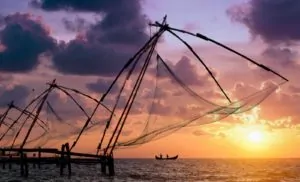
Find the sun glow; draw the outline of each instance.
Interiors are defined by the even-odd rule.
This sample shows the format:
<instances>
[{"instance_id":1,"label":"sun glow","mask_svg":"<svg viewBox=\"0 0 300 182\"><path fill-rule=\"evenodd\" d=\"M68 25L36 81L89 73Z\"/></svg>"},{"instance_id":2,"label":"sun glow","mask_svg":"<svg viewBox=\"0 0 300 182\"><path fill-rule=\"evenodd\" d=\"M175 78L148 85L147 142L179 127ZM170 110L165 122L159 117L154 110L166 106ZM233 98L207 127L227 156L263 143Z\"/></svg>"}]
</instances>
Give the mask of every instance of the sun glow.
<instances>
[{"instance_id":1,"label":"sun glow","mask_svg":"<svg viewBox=\"0 0 300 182\"><path fill-rule=\"evenodd\" d=\"M247 136L248 141L254 143L259 143L263 141L264 137L262 132L258 131L251 131Z\"/></svg>"},{"instance_id":2,"label":"sun glow","mask_svg":"<svg viewBox=\"0 0 300 182\"><path fill-rule=\"evenodd\" d=\"M276 138L272 132L268 130L269 129L265 126L260 124L242 124L236 126L228 131L229 135L228 139L237 147L242 149L249 154L258 155L265 155L267 151L268 152L269 152L271 147L276 140Z\"/></svg>"}]
</instances>

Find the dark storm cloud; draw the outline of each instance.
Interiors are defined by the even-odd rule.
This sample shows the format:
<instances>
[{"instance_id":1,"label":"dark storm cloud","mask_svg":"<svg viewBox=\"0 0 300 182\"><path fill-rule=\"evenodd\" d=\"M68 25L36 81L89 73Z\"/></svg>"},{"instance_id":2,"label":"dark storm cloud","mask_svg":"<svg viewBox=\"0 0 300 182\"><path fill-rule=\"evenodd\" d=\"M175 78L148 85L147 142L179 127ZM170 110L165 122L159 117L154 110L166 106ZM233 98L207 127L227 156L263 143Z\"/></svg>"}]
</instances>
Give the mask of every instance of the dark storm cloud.
<instances>
[{"instance_id":1,"label":"dark storm cloud","mask_svg":"<svg viewBox=\"0 0 300 182\"><path fill-rule=\"evenodd\" d=\"M55 40L49 36L49 32L43 25L39 20L33 19L31 15L27 14L21 14L17 13L15 14L9 15L4 18L4 28L0 32L0 40L3 47L4 45L4 51L0 52L0 70L11 72L26 72L31 70L35 68L38 64L38 56L42 53L55 47Z\"/></svg>"},{"instance_id":2,"label":"dark storm cloud","mask_svg":"<svg viewBox=\"0 0 300 182\"><path fill-rule=\"evenodd\" d=\"M250 0L248 4L235 6L228 10L229 15L231 16L233 20L241 23L247 26L252 34L255 36L261 36L265 41L270 42L288 42L296 40L300 40L300 1L296 0Z\"/></svg>"},{"instance_id":3,"label":"dark storm cloud","mask_svg":"<svg viewBox=\"0 0 300 182\"><path fill-rule=\"evenodd\" d=\"M59 10L74 11L96 12L103 11L108 9L115 8L116 5L125 0L90 0L86 1L80 0L31 0L31 5L37 8L40 8L47 11L55 11Z\"/></svg>"},{"instance_id":4,"label":"dark storm cloud","mask_svg":"<svg viewBox=\"0 0 300 182\"><path fill-rule=\"evenodd\" d=\"M61 72L70 74L93 75L114 75L137 50L149 37L144 32L147 23L146 18L141 11L141 5L139 0L92 0L88 1L70 0L43 0L39 1L32 1L33 5L46 11L52 11L65 10L87 12L91 12L103 15L104 18L94 24L86 31L84 35L67 43L63 42L58 46L58 50L54 53L53 58L54 64L56 69Z\"/></svg>"},{"instance_id":5,"label":"dark storm cloud","mask_svg":"<svg viewBox=\"0 0 300 182\"><path fill-rule=\"evenodd\" d=\"M13 88L9 89L5 89L1 88L0 91L0 107L7 107L10 102L13 101L14 101L15 104L19 106L24 106L26 101L26 99L30 93L29 89L27 87L20 85L18 85Z\"/></svg>"}]
</instances>

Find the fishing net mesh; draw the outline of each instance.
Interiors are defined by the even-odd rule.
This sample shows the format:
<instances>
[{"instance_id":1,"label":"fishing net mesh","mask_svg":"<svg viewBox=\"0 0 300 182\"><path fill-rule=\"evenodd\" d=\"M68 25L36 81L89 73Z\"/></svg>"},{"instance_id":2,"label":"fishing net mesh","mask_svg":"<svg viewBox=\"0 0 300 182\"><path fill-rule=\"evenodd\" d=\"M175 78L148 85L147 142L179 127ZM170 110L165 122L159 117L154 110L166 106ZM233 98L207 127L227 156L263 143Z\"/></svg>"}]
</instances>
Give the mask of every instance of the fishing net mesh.
<instances>
[{"instance_id":1,"label":"fishing net mesh","mask_svg":"<svg viewBox=\"0 0 300 182\"><path fill-rule=\"evenodd\" d=\"M243 92L243 97L229 103L220 91L216 91L218 98L207 97L207 93L213 92L217 88L212 86L214 82L204 70L198 77L207 79L207 84L200 81L194 83L188 80L194 79L188 76L188 72L182 72L171 62L165 62L155 51L151 56L149 67L148 66L131 108L125 121L119 138L115 148L126 148L140 145L151 141L156 140L171 134L184 127L200 126L221 120L233 114L239 114L250 110L259 104L278 88L280 84L273 81L254 91ZM124 71L122 76L117 80L116 84L118 88L125 82L125 89L121 90L121 98L116 104L118 109L115 117L111 121L112 124L107 139L111 138L113 131L116 127L122 112L134 87L133 84L137 82L138 73L142 70L139 66L132 75L125 81L125 75L127 75L130 69ZM112 108L112 100L116 100L116 89L114 92L110 92L103 103ZM113 147L114 143L110 143L106 140L108 148ZM190 59L184 59L181 61L192 62ZM138 60L143 63L143 59Z\"/></svg>"}]
</instances>

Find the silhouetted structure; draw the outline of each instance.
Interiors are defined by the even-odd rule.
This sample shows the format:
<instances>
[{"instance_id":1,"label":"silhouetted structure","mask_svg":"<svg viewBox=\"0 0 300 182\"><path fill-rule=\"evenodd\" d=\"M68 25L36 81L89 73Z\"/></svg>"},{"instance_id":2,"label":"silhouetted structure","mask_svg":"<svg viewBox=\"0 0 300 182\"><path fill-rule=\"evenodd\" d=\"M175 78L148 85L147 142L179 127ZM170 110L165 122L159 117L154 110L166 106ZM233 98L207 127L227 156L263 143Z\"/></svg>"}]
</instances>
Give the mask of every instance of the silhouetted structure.
<instances>
[{"instance_id":1,"label":"silhouetted structure","mask_svg":"<svg viewBox=\"0 0 300 182\"><path fill-rule=\"evenodd\" d=\"M23 109L16 107L12 101L9 105L7 109L2 115L0 119L0 127L5 127L4 132L0 134L0 142L4 141L5 136L9 138L9 144L3 145L0 149L2 152L1 160L4 170L6 164L16 163L20 164L21 174L26 177L28 176L28 163L37 163L39 167L42 163L55 164L60 167L60 174L63 175L65 166L67 166L69 177L72 173L71 166L72 163L101 163L101 170L104 174L108 170L108 175L115 176L113 151L117 148L140 145L165 136L191 124L195 121L206 116L219 116L200 124L204 124L220 120L232 114L244 112L254 107L260 103L269 95L277 89L278 86L268 87L238 101L234 102L230 98L209 68L190 45L176 33L182 33L211 42L243 58L259 67L280 77L286 82L288 80L271 69L218 42L198 33L194 34L186 31L170 27L167 23L166 15L161 23L157 22L149 25L159 28L131 59L129 59L117 75L107 90L99 100L94 98L75 89L62 86L57 84L55 80L48 84L48 88L36 97ZM208 111L199 113L188 120L180 121L171 121L163 126L157 125L157 120L152 120L153 107L156 94L157 84L154 88L154 98L151 105L149 113L149 117L144 123L143 130L140 135L124 141L120 141L120 137L134 103L136 99L148 69L149 73L150 65L155 65L152 71L156 72L156 78L160 77L168 77L176 87L181 88L183 93L191 97L195 102L205 104L213 109ZM226 106L213 103L200 96L182 81L155 50L157 44L162 35L166 32L168 32L184 44L195 57L198 62L203 66L228 102ZM60 91L66 95L81 111L86 119L82 127L60 133L55 133L47 121L40 119L40 115L45 105L61 124L65 124L71 128L75 126L63 120L52 106L48 99L50 93L55 89ZM72 151L79 141L83 134L95 126L103 124L101 122L93 123L92 120L100 106L109 111L109 117L107 121L98 145L96 154L78 153ZM63 144L60 150L53 148L40 148L50 139L59 139L66 136L76 136L76 138L70 147L68 142ZM96 105L89 114L74 97L70 94L71 92L82 96L96 104ZM117 83L120 87L115 98L115 103L110 110L104 103L107 97ZM5 119L9 119L8 115L13 108L21 112L17 117L8 123ZM126 104L122 107L120 117L115 113L123 95L129 96L122 101ZM26 145L37 141L42 142L39 147L33 148L25 148ZM159 160L176 160L178 156L163 158L162 155L155 158ZM124 94L125 86L130 83L132 86L129 94ZM55 155L60 157L42 157L43 152ZM34 157L28 157L27 153L38 153L38 158ZM37 136L32 135L32 131L38 128L40 131ZM19 143L17 142L22 132L26 133ZM118 119L114 126L110 124L113 118ZM75 157L85 157L85 159L80 159ZM111 128L113 132L106 132ZM12 152L16 152L14 156L12 158ZM32 110L28 109L33 106ZM27 122L31 119L31 123Z\"/></svg>"}]
</instances>

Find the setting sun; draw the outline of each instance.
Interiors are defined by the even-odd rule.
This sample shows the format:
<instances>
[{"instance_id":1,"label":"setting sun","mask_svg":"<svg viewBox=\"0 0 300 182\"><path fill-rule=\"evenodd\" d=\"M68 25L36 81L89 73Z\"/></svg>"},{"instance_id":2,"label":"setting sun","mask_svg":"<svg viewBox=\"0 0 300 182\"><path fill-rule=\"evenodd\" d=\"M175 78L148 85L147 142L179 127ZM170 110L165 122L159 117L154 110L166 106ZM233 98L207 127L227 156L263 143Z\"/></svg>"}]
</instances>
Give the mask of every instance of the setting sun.
<instances>
[{"instance_id":1,"label":"setting sun","mask_svg":"<svg viewBox=\"0 0 300 182\"><path fill-rule=\"evenodd\" d=\"M254 143L258 143L262 142L263 138L263 136L262 132L258 131L253 131L249 133L247 137L249 141Z\"/></svg>"},{"instance_id":2,"label":"setting sun","mask_svg":"<svg viewBox=\"0 0 300 182\"><path fill-rule=\"evenodd\" d=\"M230 141L235 144L235 146L244 150L244 155L257 157L260 156L264 156L269 155L271 151L269 150L271 146L272 146L274 142L278 142L278 136L271 132L264 126L260 124L241 124L243 125L236 126L228 131L230 134L229 141Z\"/></svg>"}]
</instances>

